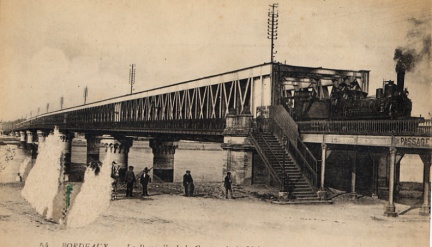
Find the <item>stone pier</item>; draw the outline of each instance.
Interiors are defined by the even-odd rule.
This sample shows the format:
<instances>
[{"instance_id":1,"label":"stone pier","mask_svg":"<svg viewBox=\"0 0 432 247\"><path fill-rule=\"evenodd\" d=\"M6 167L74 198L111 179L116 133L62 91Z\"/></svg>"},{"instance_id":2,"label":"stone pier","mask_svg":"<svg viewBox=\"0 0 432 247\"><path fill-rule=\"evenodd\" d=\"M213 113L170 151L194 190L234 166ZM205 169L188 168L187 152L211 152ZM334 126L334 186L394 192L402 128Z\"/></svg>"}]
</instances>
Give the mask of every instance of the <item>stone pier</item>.
<instances>
[{"instance_id":1,"label":"stone pier","mask_svg":"<svg viewBox=\"0 0 432 247\"><path fill-rule=\"evenodd\" d=\"M61 132L59 133L62 145L63 153L64 174L64 181L69 181L69 176L71 172L71 165L72 145L72 141L74 137L74 134L69 132Z\"/></svg>"},{"instance_id":2,"label":"stone pier","mask_svg":"<svg viewBox=\"0 0 432 247\"><path fill-rule=\"evenodd\" d=\"M85 136L87 143L87 158L86 163L88 166L91 162L95 162L99 161L100 145L101 136L92 134L85 134Z\"/></svg>"},{"instance_id":3,"label":"stone pier","mask_svg":"<svg viewBox=\"0 0 432 247\"><path fill-rule=\"evenodd\" d=\"M125 137L117 136L115 137L107 135L103 135L100 142L101 142L105 148L105 155L111 152L111 156L114 162L116 162L116 166L120 166L119 173L119 177L121 181L123 181L129 164L128 161L128 156L130 149L133 144L133 139L129 137ZM110 165L112 164L107 164Z\"/></svg>"},{"instance_id":4,"label":"stone pier","mask_svg":"<svg viewBox=\"0 0 432 247\"><path fill-rule=\"evenodd\" d=\"M27 140L26 133L25 131L19 131L20 143L20 148L25 149L26 149L26 144Z\"/></svg>"},{"instance_id":5,"label":"stone pier","mask_svg":"<svg viewBox=\"0 0 432 247\"><path fill-rule=\"evenodd\" d=\"M231 172L231 176L234 184L248 185L252 185L253 165L253 152L254 148L248 137L251 127L252 115L248 114L242 114L238 115L234 114L228 114L226 120L226 127L223 134L224 136L224 142L221 147L222 147L225 153L226 161L226 166L224 167L222 177L224 177L228 171Z\"/></svg>"},{"instance_id":6,"label":"stone pier","mask_svg":"<svg viewBox=\"0 0 432 247\"><path fill-rule=\"evenodd\" d=\"M167 140L159 139L151 139L149 144L152 149L153 155L154 155L153 160L153 177L155 182L174 182L174 159L175 151L178 146L176 141Z\"/></svg>"},{"instance_id":7,"label":"stone pier","mask_svg":"<svg viewBox=\"0 0 432 247\"><path fill-rule=\"evenodd\" d=\"M28 151L31 153L32 159L36 159L37 157L37 147L35 143L35 139L36 139L33 131L29 130L27 130L26 133L26 138L27 136L26 142L26 146Z\"/></svg>"}]
</instances>

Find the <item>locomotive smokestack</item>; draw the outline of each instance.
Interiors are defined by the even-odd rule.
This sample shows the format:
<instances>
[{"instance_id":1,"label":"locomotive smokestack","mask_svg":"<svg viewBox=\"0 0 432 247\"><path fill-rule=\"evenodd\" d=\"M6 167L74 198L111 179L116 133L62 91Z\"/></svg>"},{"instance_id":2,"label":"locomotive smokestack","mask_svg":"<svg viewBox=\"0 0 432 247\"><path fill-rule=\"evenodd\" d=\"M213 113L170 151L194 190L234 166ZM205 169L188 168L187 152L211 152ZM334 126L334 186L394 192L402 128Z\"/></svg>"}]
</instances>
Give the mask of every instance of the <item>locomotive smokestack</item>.
<instances>
[{"instance_id":1,"label":"locomotive smokestack","mask_svg":"<svg viewBox=\"0 0 432 247\"><path fill-rule=\"evenodd\" d=\"M404 84L405 72L404 70L398 70L396 71L397 73L397 91L399 92L403 92L404 88Z\"/></svg>"},{"instance_id":2,"label":"locomotive smokestack","mask_svg":"<svg viewBox=\"0 0 432 247\"><path fill-rule=\"evenodd\" d=\"M396 50L395 48L394 60L396 61L396 65L395 69L397 74L397 91L402 92L404 89L404 81L405 73L410 71L414 66L415 58L415 51L413 50L402 50L401 48L397 48Z\"/></svg>"}]
</instances>

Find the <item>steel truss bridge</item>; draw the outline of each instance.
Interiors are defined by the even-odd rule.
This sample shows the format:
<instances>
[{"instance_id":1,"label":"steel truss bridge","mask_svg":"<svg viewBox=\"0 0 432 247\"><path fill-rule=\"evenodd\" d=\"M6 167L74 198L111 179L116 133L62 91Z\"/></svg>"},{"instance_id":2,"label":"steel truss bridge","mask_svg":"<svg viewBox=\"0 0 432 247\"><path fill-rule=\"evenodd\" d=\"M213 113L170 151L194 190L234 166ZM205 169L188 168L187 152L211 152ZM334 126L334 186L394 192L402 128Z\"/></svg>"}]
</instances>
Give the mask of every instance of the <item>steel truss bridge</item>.
<instances>
[{"instance_id":1,"label":"steel truss bridge","mask_svg":"<svg viewBox=\"0 0 432 247\"><path fill-rule=\"evenodd\" d=\"M297 191L299 197L303 195L324 198L325 162L327 155L327 143L336 149L348 145L353 147L362 146L388 147L390 154L389 164L380 164L382 169L390 169L390 174L381 178L388 179L389 204L386 211L390 217L395 215L393 198L394 174L401 153L418 153L424 162L424 176L429 173L432 144L432 121L418 118L403 120L320 121L295 122L282 105L288 103L284 100L299 90L306 90L316 95L321 99L326 99L333 86L343 83L349 86L357 86L367 94L369 85L369 71L341 70L292 66L278 63L268 63L162 87L39 115L12 126L13 131L30 133L41 130L52 130L56 125L62 131L71 131L89 134L87 146L88 157L92 157L97 146L95 136L106 135L117 137L144 136L153 138L150 144L156 156L166 161L169 155L174 156L174 140L193 140L222 142L222 149L227 151L227 170L238 171L236 178L242 183L249 183L253 176L251 166L253 152L258 153L261 160L281 184L288 186L286 177L303 178L302 184L304 191ZM321 169L318 165L317 155L312 153L304 143L314 145L321 144ZM421 213L428 214L430 205L426 197ZM355 192L355 176L356 166L354 161L352 184L352 191ZM429 179L425 179L424 186L425 195L429 194L428 183ZM172 177L173 167L161 171ZM376 163L388 153L379 151ZM294 160L290 163L285 160L286 153ZM243 155L234 154L230 151L243 152ZM369 172L375 172L376 166ZM158 152L165 149L165 153ZM265 134L271 132L271 136Z\"/></svg>"},{"instance_id":2,"label":"steel truss bridge","mask_svg":"<svg viewBox=\"0 0 432 247\"><path fill-rule=\"evenodd\" d=\"M353 82L359 82L365 92L368 88L369 71L338 70L321 68L302 67L271 63L268 63L238 70L178 83L128 95L113 98L35 116L14 126L14 130L29 130L52 129L57 125L60 129L80 132L121 133L127 135L151 136L156 135L176 135L184 139L209 140L222 141L225 127L227 114L250 114L256 119L258 109L266 106L280 104L282 97L299 88L311 88L321 94L328 91L327 87L333 85L334 80Z\"/></svg>"}]
</instances>

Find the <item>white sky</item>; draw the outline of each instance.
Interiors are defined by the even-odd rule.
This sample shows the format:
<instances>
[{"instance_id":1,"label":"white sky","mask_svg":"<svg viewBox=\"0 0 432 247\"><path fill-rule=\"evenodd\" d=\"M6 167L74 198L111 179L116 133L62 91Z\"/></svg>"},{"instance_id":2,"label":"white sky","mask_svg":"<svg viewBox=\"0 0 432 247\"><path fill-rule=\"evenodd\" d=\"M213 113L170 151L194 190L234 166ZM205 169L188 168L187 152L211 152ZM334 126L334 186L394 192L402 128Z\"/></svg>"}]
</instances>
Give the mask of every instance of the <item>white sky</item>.
<instances>
[{"instance_id":1,"label":"white sky","mask_svg":"<svg viewBox=\"0 0 432 247\"><path fill-rule=\"evenodd\" d=\"M130 93L128 81L130 64L136 64L136 80L134 92L260 64L270 61L270 42L267 38L267 14L269 6L274 1L252 0L201 0L189 1L125 0L121 1L109 0L0 0L0 119L11 120L33 114L46 112L46 104L50 104L50 111L60 109L60 97L64 95L64 108L82 104L84 87L89 86L89 102ZM279 0L279 37L274 46L277 51L276 61L302 66L319 66L336 69L371 70L370 94L375 94L375 88L382 86L382 79L396 79L393 57L395 48L400 46L420 49L422 37L431 33L431 0L366 0L360 1L324 0ZM407 74L405 84L408 88L414 105L413 114L425 116L431 111L432 88L430 63L423 61L413 73ZM411 18L427 23L415 26ZM414 37L409 38L406 34L411 30Z\"/></svg>"}]
</instances>

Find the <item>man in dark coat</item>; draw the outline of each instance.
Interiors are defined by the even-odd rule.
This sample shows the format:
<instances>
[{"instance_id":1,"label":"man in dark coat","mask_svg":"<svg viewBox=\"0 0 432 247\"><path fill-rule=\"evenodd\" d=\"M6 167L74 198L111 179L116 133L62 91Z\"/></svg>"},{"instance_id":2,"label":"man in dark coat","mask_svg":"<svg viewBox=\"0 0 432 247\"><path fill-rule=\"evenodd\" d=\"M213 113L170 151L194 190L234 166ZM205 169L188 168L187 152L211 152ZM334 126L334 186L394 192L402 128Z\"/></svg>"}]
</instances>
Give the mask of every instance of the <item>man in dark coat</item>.
<instances>
[{"instance_id":1,"label":"man in dark coat","mask_svg":"<svg viewBox=\"0 0 432 247\"><path fill-rule=\"evenodd\" d=\"M193 196L194 188L193 179L189 170L187 170L183 177L183 185L185 189L185 195L188 196Z\"/></svg>"},{"instance_id":2,"label":"man in dark coat","mask_svg":"<svg viewBox=\"0 0 432 247\"><path fill-rule=\"evenodd\" d=\"M231 194L231 198L234 198L232 192L232 184L231 173L229 172L227 172L227 174L224 180L224 186L226 190L226 199L228 199L228 192L229 190Z\"/></svg>"},{"instance_id":3,"label":"man in dark coat","mask_svg":"<svg viewBox=\"0 0 432 247\"><path fill-rule=\"evenodd\" d=\"M134 167L133 166L129 166L129 170L127 171L125 176L125 180L127 184L126 197L133 197L133 188L134 184L136 181L135 175L133 171Z\"/></svg>"},{"instance_id":4,"label":"man in dark coat","mask_svg":"<svg viewBox=\"0 0 432 247\"><path fill-rule=\"evenodd\" d=\"M149 170L146 166L144 170L144 171L140 178L140 182L143 188L143 191L142 196L149 196L147 189L148 183L151 182L151 179L148 173L151 169Z\"/></svg>"}]
</instances>

